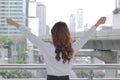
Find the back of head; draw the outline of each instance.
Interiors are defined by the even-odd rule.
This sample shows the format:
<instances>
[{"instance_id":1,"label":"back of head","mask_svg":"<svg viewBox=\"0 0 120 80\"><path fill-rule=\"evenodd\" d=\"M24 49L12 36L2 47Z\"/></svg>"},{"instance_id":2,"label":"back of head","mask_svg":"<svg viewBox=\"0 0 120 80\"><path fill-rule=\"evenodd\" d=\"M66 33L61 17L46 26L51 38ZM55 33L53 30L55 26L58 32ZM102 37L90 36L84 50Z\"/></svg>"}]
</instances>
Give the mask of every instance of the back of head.
<instances>
[{"instance_id":1,"label":"back of head","mask_svg":"<svg viewBox=\"0 0 120 80\"><path fill-rule=\"evenodd\" d=\"M72 42L70 33L66 23L64 22L59 22L55 23L55 24L51 30L52 37L54 46L55 46L56 60L58 61L62 58L63 59L63 63L67 62L68 61L69 62L73 55ZM62 54L62 56L59 55Z\"/></svg>"}]
</instances>

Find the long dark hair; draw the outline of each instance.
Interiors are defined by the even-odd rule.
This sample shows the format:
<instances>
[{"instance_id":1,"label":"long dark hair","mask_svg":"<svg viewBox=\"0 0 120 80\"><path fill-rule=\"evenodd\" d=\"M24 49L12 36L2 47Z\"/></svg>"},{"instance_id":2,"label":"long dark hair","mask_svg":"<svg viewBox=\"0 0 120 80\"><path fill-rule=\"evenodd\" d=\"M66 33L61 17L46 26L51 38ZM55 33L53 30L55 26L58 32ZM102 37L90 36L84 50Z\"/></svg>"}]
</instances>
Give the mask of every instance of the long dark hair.
<instances>
[{"instance_id":1,"label":"long dark hair","mask_svg":"<svg viewBox=\"0 0 120 80\"><path fill-rule=\"evenodd\" d=\"M64 22L60 22L62 21L55 23L55 24L51 30L52 37L53 43L55 47L55 49L56 57L55 57L57 61L60 61L61 57L63 59L63 63L68 62L69 63L73 55L72 40L69 30L66 23ZM62 54L62 56L59 55Z\"/></svg>"}]
</instances>

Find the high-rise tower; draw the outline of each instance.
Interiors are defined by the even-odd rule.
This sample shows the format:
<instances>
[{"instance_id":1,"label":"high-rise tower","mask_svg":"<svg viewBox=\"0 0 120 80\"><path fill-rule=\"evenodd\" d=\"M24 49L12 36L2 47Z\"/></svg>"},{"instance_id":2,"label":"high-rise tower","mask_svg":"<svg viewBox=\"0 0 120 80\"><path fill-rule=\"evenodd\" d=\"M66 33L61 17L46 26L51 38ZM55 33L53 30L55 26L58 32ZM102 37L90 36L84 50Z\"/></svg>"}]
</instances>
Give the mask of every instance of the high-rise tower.
<instances>
[{"instance_id":1,"label":"high-rise tower","mask_svg":"<svg viewBox=\"0 0 120 80\"><path fill-rule=\"evenodd\" d=\"M75 22L75 15L73 14L71 14L69 20L69 24L70 32L75 32L76 23Z\"/></svg>"},{"instance_id":2,"label":"high-rise tower","mask_svg":"<svg viewBox=\"0 0 120 80\"><path fill-rule=\"evenodd\" d=\"M116 8L120 8L120 0L116 0Z\"/></svg>"},{"instance_id":3,"label":"high-rise tower","mask_svg":"<svg viewBox=\"0 0 120 80\"><path fill-rule=\"evenodd\" d=\"M83 27L83 9L79 8L77 11L76 17L77 23L77 29L79 29Z\"/></svg>"},{"instance_id":4,"label":"high-rise tower","mask_svg":"<svg viewBox=\"0 0 120 80\"><path fill-rule=\"evenodd\" d=\"M116 0L115 4L116 10L115 8L115 12L118 12L113 14L112 24L112 28L115 29L120 29L120 21L119 23L120 19L120 0Z\"/></svg>"},{"instance_id":5,"label":"high-rise tower","mask_svg":"<svg viewBox=\"0 0 120 80\"><path fill-rule=\"evenodd\" d=\"M25 18L26 15L27 17L27 9L26 11L27 7L27 0L0 0L0 35L10 36L11 35L20 34L19 30L18 30L14 27L8 27L10 26L6 23L6 19L8 18L11 18L23 25L27 25L26 21L27 21Z\"/></svg>"},{"instance_id":6,"label":"high-rise tower","mask_svg":"<svg viewBox=\"0 0 120 80\"><path fill-rule=\"evenodd\" d=\"M37 4L36 11L36 15L39 19L39 36L46 35L46 6L44 4L38 3Z\"/></svg>"}]
</instances>

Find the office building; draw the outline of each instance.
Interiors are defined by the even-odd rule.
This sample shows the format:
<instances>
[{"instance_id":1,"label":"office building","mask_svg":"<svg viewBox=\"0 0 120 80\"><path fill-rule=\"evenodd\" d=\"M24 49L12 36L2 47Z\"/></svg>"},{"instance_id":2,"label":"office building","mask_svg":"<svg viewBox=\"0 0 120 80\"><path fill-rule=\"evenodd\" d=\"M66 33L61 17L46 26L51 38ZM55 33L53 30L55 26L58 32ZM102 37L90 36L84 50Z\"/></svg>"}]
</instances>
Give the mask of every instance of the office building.
<instances>
[{"instance_id":1,"label":"office building","mask_svg":"<svg viewBox=\"0 0 120 80\"><path fill-rule=\"evenodd\" d=\"M115 2L116 8L120 8L120 0L116 0L116 4Z\"/></svg>"},{"instance_id":2,"label":"office building","mask_svg":"<svg viewBox=\"0 0 120 80\"><path fill-rule=\"evenodd\" d=\"M46 34L46 6L44 4L38 3L37 2L36 11L36 15L39 19L39 36L47 35Z\"/></svg>"},{"instance_id":3,"label":"office building","mask_svg":"<svg viewBox=\"0 0 120 80\"><path fill-rule=\"evenodd\" d=\"M112 23L113 28L111 29L120 29L120 21L119 23L120 19L120 12L119 10L116 14L113 14L113 18ZM116 0L115 5L116 9L119 9L120 10L120 0Z\"/></svg>"},{"instance_id":4,"label":"office building","mask_svg":"<svg viewBox=\"0 0 120 80\"><path fill-rule=\"evenodd\" d=\"M69 20L69 26L70 32L75 32L76 23L75 22L75 15L73 14L71 14Z\"/></svg>"},{"instance_id":5,"label":"office building","mask_svg":"<svg viewBox=\"0 0 120 80\"><path fill-rule=\"evenodd\" d=\"M0 35L10 36L13 35L20 34L19 30L18 30L14 27L9 27L11 26L7 24L6 21L7 18L11 18L23 25L27 25L27 19L24 18L26 17L28 13L27 14L28 10L27 12L28 7L27 9L28 3L27 1L29 0L0 0Z\"/></svg>"},{"instance_id":6,"label":"office building","mask_svg":"<svg viewBox=\"0 0 120 80\"><path fill-rule=\"evenodd\" d=\"M77 11L76 17L77 25L77 29L83 28L83 9L79 8Z\"/></svg>"}]
</instances>

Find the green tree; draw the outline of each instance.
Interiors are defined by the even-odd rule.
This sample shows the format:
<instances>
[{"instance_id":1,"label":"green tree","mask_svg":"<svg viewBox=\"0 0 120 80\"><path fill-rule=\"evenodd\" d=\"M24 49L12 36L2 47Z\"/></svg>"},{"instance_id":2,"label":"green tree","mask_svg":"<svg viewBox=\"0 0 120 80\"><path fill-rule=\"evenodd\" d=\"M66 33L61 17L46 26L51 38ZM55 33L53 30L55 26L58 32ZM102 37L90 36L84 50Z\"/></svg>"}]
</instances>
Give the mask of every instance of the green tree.
<instances>
[{"instance_id":1,"label":"green tree","mask_svg":"<svg viewBox=\"0 0 120 80\"><path fill-rule=\"evenodd\" d=\"M1 36L0 34L0 43L4 45L3 46L4 48L8 48L8 58L12 57L11 56L11 45L15 44L13 42L15 41L13 41L9 38L5 36Z\"/></svg>"},{"instance_id":2,"label":"green tree","mask_svg":"<svg viewBox=\"0 0 120 80\"><path fill-rule=\"evenodd\" d=\"M28 78L32 77L32 73L30 71L26 70L0 70L0 75L4 78ZM15 62L8 62L11 64L26 64L26 62L22 60L18 60L14 63Z\"/></svg>"},{"instance_id":3,"label":"green tree","mask_svg":"<svg viewBox=\"0 0 120 80\"><path fill-rule=\"evenodd\" d=\"M32 77L32 76L31 72L30 72L26 70L0 70L0 75L4 78L28 78Z\"/></svg>"},{"instance_id":4,"label":"green tree","mask_svg":"<svg viewBox=\"0 0 120 80\"><path fill-rule=\"evenodd\" d=\"M6 48L8 48L8 58L12 57L11 56L11 47L14 43L14 41L9 38L6 38L5 42L4 43Z\"/></svg>"},{"instance_id":5,"label":"green tree","mask_svg":"<svg viewBox=\"0 0 120 80\"><path fill-rule=\"evenodd\" d=\"M0 43L5 43L6 39L6 37L5 36L1 36L0 34Z\"/></svg>"}]
</instances>

